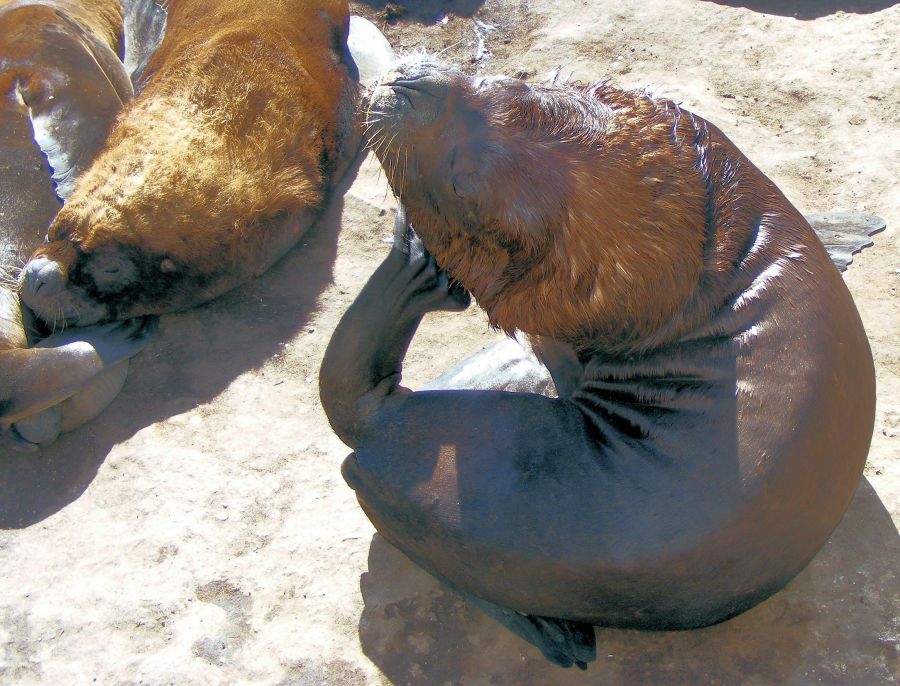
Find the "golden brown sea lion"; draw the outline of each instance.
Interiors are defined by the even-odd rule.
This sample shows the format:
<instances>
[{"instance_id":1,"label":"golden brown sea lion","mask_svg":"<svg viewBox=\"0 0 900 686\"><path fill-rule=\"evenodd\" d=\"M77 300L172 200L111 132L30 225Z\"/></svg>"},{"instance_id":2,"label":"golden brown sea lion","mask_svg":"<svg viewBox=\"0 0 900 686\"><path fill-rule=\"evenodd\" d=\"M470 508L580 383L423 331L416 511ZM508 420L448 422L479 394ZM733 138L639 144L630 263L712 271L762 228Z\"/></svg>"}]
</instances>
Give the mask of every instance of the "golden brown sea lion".
<instances>
[{"instance_id":1,"label":"golden brown sea lion","mask_svg":"<svg viewBox=\"0 0 900 686\"><path fill-rule=\"evenodd\" d=\"M80 325L182 309L203 302L264 271L299 239L318 214L325 196L355 153L359 138L353 119L357 95L356 68L347 50L348 10L347 0L170 0L165 36L143 71L141 94L124 110L97 160L79 179L75 190L49 229L50 244L38 250L23 272L20 282L22 299L43 319L61 312L66 321Z\"/></svg>"},{"instance_id":2,"label":"golden brown sea lion","mask_svg":"<svg viewBox=\"0 0 900 686\"><path fill-rule=\"evenodd\" d=\"M406 62L371 101L374 147L426 250L400 239L339 323L321 369L321 401L336 432L353 450L342 471L380 533L428 571L463 592L562 665L583 664L594 657L592 624L647 629L686 629L720 622L769 597L806 565L839 522L858 484L873 429L875 389L870 347L849 292L811 227L775 186L713 125L667 101L605 85L528 84L505 78L475 79L424 60ZM425 311L462 308L469 290L497 327L526 334L555 380L559 397L492 390L405 390L399 384L404 353ZM491 387L505 387L488 374Z\"/></svg>"},{"instance_id":3,"label":"golden brown sea lion","mask_svg":"<svg viewBox=\"0 0 900 686\"><path fill-rule=\"evenodd\" d=\"M21 265L42 240L48 225L70 191L75 177L89 164L101 146L117 113L132 94L132 85L119 57L122 47L122 10L117 0L56 0L49 2L0 1L0 267L10 270ZM29 450L51 442L59 432L74 428L102 410L120 389L127 373L127 358L137 352L147 340L146 324L138 321L114 327L96 327L69 331L41 340L11 284L0 285L0 445Z\"/></svg>"}]
</instances>

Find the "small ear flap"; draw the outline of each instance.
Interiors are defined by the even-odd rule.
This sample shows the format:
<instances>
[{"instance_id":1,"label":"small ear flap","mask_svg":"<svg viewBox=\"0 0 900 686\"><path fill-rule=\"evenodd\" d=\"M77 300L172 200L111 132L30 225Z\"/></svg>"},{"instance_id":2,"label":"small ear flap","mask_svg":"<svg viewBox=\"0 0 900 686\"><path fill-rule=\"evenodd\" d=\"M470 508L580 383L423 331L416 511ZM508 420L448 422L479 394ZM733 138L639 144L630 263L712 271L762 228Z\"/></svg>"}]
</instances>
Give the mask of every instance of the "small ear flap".
<instances>
[{"instance_id":1,"label":"small ear flap","mask_svg":"<svg viewBox=\"0 0 900 686\"><path fill-rule=\"evenodd\" d=\"M178 270L175 264L172 260L168 258L164 258L160 264L160 268L163 273L172 273Z\"/></svg>"}]
</instances>

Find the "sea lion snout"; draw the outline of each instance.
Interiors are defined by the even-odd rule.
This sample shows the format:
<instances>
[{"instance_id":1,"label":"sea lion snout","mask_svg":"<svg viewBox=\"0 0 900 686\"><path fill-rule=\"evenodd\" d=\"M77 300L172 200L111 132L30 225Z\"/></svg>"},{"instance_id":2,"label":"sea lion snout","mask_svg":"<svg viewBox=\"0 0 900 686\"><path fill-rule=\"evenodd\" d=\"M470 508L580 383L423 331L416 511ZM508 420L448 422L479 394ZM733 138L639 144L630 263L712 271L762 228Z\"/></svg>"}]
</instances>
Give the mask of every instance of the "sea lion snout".
<instances>
[{"instance_id":1,"label":"sea lion snout","mask_svg":"<svg viewBox=\"0 0 900 686\"><path fill-rule=\"evenodd\" d=\"M375 115L387 115L391 117L411 118L416 125L426 125L437 120L446 112L448 99L453 89L454 80L467 78L460 72L423 55L412 55L396 63L393 69L384 75L379 86L375 88L370 101L370 119Z\"/></svg>"},{"instance_id":2,"label":"sea lion snout","mask_svg":"<svg viewBox=\"0 0 900 686\"><path fill-rule=\"evenodd\" d=\"M488 117L473 103L480 97L475 81L456 69L419 56L398 63L371 95L368 120L373 149L388 169L388 176L398 175L421 179L423 187L427 187L434 203L444 207L443 198L458 199L480 197L483 201L491 191L475 192L476 188L485 188L485 182L493 174L494 161L490 154L491 148ZM465 212L474 213L475 208L466 208Z\"/></svg>"},{"instance_id":3,"label":"sea lion snout","mask_svg":"<svg viewBox=\"0 0 900 686\"><path fill-rule=\"evenodd\" d=\"M410 76L399 75L387 85L394 93L412 103L413 107L417 110L416 103L422 104L426 106L434 106L435 102L440 100L448 95L451 85L450 78L446 74L436 70L431 70L423 73Z\"/></svg>"},{"instance_id":4,"label":"sea lion snout","mask_svg":"<svg viewBox=\"0 0 900 686\"><path fill-rule=\"evenodd\" d=\"M57 296L64 290L66 282L66 274L61 264L44 255L38 255L27 263L22 272L20 286L23 298L30 299L45 298Z\"/></svg>"},{"instance_id":5,"label":"sea lion snout","mask_svg":"<svg viewBox=\"0 0 900 686\"><path fill-rule=\"evenodd\" d=\"M26 264L21 273L19 287L22 298L31 306L28 301L35 302L41 299L54 298L59 297L66 287L70 272L75 266L78 256L77 248L71 242L64 240L56 240L38 248Z\"/></svg>"},{"instance_id":6,"label":"sea lion snout","mask_svg":"<svg viewBox=\"0 0 900 686\"><path fill-rule=\"evenodd\" d=\"M38 248L24 267L19 278L19 292L22 302L44 321L54 326L61 322L83 326L97 323L106 317L108 313L106 306L86 296L84 289L74 284L72 277L79 268L80 251L70 241L60 240ZM124 270L123 265L118 265L119 271L114 275L103 273L109 279L118 279ZM105 263L101 263L98 268L100 272L104 271ZM96 278L91 275L94 282L99 283Z\"/></svg>"}]
</instances>

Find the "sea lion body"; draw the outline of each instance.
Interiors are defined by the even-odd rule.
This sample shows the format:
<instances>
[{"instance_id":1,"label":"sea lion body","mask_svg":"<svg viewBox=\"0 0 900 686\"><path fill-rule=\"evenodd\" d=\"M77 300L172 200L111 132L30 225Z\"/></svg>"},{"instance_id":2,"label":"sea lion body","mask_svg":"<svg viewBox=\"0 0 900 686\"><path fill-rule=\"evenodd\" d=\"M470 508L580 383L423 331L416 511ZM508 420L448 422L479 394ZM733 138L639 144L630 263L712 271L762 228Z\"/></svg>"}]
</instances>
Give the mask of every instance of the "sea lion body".
<instances>
[{"instance_id":1,"label":"sea lion body","mask_svg":"<svg viewBox=\"0 0 900 686\"><path fill-rule=\"evenodd\" d=\"M118 1L92 0L85 2L58 0L49 3L27 2L0 2L0 158L0 267L10 271L21 265L42 242L48 226L71 189L74 179L88 166L103 143L117 113L133 93L131 83L118 55L122 52L122 11ZM138 321L124 326L75 330L41 339L30 314L22 305L11 281L0 287L0 442L26 451L53 441L59 432L69 430L92 418L108 404L124 383L128 357L139 351L147 339L145 326ZM60 323L51 311L46 318L51 326Z\"/></svg>"},{"instance_id":2,"label":"sea lion body","mask_svg":"<svg viewBox=\"0 0 900 686\"><path fill-rule=\"evenodd\" d=\"M42 319L60 311L67 322L79 325L183 309L207 300L264 271L296 242L317 216L325 196L355 154L359 136L352 125L357 94L355 67L346 49L349 15L346 0L262 0L173 0L165 5L168 13L163 40L142 71L139 96L126 107L93 165L80 177L75 190L49 229L50 243L37 251L21 275L20 288L24 300Z\"/></svg>"},{"instance_id":3,"label":"sea lion body","mask_svg":"<svg viewBox=\"0 0 900 686\"><path fill-rule=\"evenodd\" d=\"M372 98L374 147L430 258L412 259L394 249L344 317L326 353L321 379L323 404L338 435L354 450L343 472L378 531L426 569L506 617L524 635L557 618L598 625L647 629L689 629L722 621L772 595L807 564L840 520L857 488L874 423L874 369L868 342L850 293L809 224L781 193L715 126L669 102L607 86L531 85L508 79L473 79L426 61L406 63ZM528 335L556 381L559 397L488 390L433 390L411 393L399 387L400 361L424 311L453 307L455 293L436 266L475 297L496 327ZM555 653L540 630L545 654L561 664L584 663L584 654Z\"/></svg>"}]
</instances>

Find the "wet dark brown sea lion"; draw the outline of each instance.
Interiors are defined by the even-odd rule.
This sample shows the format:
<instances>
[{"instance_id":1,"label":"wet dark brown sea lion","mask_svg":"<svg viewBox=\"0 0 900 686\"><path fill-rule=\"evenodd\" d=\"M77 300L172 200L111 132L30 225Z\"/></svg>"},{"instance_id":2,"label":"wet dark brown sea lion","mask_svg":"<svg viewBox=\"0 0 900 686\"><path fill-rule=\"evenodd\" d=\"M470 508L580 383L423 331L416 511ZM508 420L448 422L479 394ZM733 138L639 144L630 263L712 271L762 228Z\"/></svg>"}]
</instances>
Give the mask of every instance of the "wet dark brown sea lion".
<instances>
[{"instance_id":1,"label":"wet dark brown sea lion","mask_svg":"<svg viewBox=\"0 0 900 686\"><path fill-rule=\"evenodd\" d=\"M122 50L122 11L118 0L56 0L47 3L26 1L0 2L0 231L0 266L8 271L22 265L34 249L40 245L49 224L78 175L89 164L105 140L114 117L133 93L131 83L119 56ZM127 361L147 340L145 323L137 321L118 326L93 327L40 338L11 283L0 284L0 446L29 450L53 441L58 433L82 424L102 410L121 388L127 372Z\"/></svg>"},{"instance_id":2,"label":"wet dark brown sea lion","mask_svg":"<svg viewBox=\"0 0 900 686\"><path fill-rule=\"evenodd\" d=\"M859 481L873 429L875 390L871 350L850 294L810 225L774 185L714 126L670 102L605 85L529 85L512 79L476 79L423 60L406 62L372 98L373 145L425 248L393 249L334 331L321 371L321 400L336 433L354 450L342 470L378 531L424 568L463 593L539 647L559 665L583 664L594 657L592 624L647 629L689 629L722 621L769 597L805 566L841 520ZM498 328L525 334L552 375L560 397L492 390L406 390L400 386L402 358L424 312L462 307L468 290ZM486 375L491 389L543 390L524 357L513 380Z\"/></svg>"},{"instance_id":3,"label":"wet dark brown sea lion","mask_svg":"<svg viewBox=\"0 0 900 686\"><path fill-rule=\"evenodd\" d=\"M359 138L353 119L357 97L356 68L346 48L349 18L347 0L170 0L165 36L143 71L140 94L123 111L95 163L80 177L72 194L49 229L50 243L38 251L23 271L20 288L23 300L43 319L59 313L69 322L81 325L182 309L201 303L264 271L297 241L319 213L325 196L355 154Z\"/></svg>"}]
</instances>

